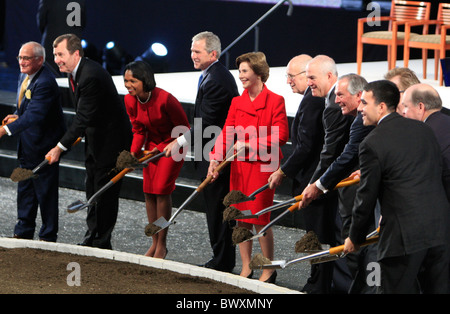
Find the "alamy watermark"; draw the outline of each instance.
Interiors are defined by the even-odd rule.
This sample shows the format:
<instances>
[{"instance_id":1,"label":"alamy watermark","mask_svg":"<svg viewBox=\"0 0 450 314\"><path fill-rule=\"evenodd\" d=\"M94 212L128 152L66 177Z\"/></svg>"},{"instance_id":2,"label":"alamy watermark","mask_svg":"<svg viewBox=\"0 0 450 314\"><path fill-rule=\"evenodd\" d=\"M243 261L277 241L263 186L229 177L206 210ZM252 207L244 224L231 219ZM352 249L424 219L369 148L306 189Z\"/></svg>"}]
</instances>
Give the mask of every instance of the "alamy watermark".
<instances>
[{"instance_id":1,"label":"alamy watermark","mask_svg":"<svg viewBox=\"0 0 450 314\"><path fill-rule=\"evenodd\" d=\"M194 132L193 136L189 128L185 126L178 126L174 127L171 134L172 138L178 138L182 133L192 148L194 161L210 160L210 154L215 145L214 160L221 161L228 158L221 149L226 146L226 152L236 144L238 151L240 146L247 142L248 148L245 154L238 154L234 160L243 161L261 161L261 172L275 172L278 168L280 159L279 152L280 145L279 138L279 126L261 126L257 127L252 125L246 127L240 126L227 126L225 130L225 136L221 136L222 128L215 126L208 126L203 129L202 124L202 118L194 118ZM180 161L187 158L186 153L181 154L175 149L171 152L172 158L176 161Z\"/></svg>"},{"instance_id":2,"label":"alamy watermark","mask_svg":"<svg viewBox=\"0 0 450 314\"><path fill-rule=\"evenodd\" d=\"M67 4L66 10L70 12L67 16L66 21L67 25L71 27L76 26L80 27L81 25L81 7L79 3L75 2L71 2Z\"/></svg>"},{"instance_id":3,"label":"alamy watermark","mask_svg":"<svg viewBox=\"0 0 450 314\"><path fill-rule=\"evenodd\" d=\"M381 26L381 18L380 20L381 12L381 7L379 3L377 2L371 2L367 4L366 9L368 11L373 11L367 15L367 22L368 26L372 27L373 26Z\"/></svg>"}]
</instances>

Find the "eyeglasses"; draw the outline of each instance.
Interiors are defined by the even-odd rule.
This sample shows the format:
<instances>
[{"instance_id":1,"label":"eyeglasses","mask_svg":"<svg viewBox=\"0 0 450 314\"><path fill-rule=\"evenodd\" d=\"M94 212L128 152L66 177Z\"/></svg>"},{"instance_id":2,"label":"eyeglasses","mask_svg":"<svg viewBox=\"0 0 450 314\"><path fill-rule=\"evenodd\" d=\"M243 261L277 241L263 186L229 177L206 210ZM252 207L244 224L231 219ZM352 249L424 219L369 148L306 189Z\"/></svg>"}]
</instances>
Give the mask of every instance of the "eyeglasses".
<instances>
[{"instance_id":1,"label":"eyeglasses","mask_svg":"<svg viewBox=\"0 0 450 314\"><path fill-rule=\"evenodd\" d=\"M288 78L292 80L294 77L304 73L306 73L306 71L303 71L299 73L294 75L290 74L286 74L286 78Z\"/></svg>"},{"instance_id":2,"label":"eyeglasses","mask_svg":"<svg viewBox=\"0 0 450 314\"><path fill-rule=\"evenodd\" d=\"M24 61L29 61L38 57L34 56L33 57L27 56L17 56L16 58L19 62L23 60Z\"/></svg>"}]
</instances>

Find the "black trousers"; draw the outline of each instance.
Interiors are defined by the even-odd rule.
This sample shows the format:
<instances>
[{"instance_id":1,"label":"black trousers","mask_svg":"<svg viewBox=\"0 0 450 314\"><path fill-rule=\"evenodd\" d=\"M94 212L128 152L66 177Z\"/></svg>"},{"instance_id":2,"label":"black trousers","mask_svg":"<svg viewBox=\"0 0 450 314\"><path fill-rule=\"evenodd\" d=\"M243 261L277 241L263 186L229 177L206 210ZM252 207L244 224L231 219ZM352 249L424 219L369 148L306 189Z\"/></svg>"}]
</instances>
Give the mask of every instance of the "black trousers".
<instances>
[{"instance_id":1,"label":"black trousers","mask_svg":"<svg viewBox=\"0 0 450 314\"><path fill-rule=\"evenodd\" d=\"M122 181L119 181L101 194L97 199L94 206L87 209L87 218L86 216L87 230L81 244L106 249L112 249L111 240L111 235L117 219L119 204L119 195ZM116 175L116 171L112 171L114 165L109 168L97 168L92 159L87 159L86 164L86 194L87 200L106 184Z\"/></svg>"},{"instance_id":2,"label":"black trousers","mask_svg":"<svg viewBox=\"0 0 450 314\"><path fill-rule=\"evenodd\" d=\"M381 272L381 285L378 290L378 293L391 294L412 294L416 293L435 294L442 294L449 293L448 288L448 277L449 263L448 258L447 245L443 245L424 250L411 254L395 257L384 258L379 261Z\"/></svg>"},{"instance_id":3,"label":"black trousers","mask_svg":"<svg viewBox=\"0 0 450 314\"><path fill-rule=\"evenodd\" d=\"M220 174L216 181L206 186L202 192L205 202L206 212L206 216L211 246L213 253L212 259L209 263L210 266L217 270L230 272L235 267L236 249L232 242L232 231L234 220L233 222L223 221L223 212L226 208L223 204L224 197L229 193L230 179L230 168L226 167Z\"/></svg>"}]
</instances>

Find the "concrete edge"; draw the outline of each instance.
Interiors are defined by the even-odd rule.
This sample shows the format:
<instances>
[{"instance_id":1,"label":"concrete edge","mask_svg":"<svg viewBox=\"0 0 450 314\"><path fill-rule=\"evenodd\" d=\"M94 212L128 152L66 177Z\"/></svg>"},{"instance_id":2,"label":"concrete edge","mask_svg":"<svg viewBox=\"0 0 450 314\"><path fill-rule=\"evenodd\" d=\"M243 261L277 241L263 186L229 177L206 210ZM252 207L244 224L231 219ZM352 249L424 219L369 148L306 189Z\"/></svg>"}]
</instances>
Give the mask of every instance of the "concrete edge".
<instances>
[{"instance_id":1,"label":"concrete edge","mask_svg":"<svg viewBox=\"0 0 450 314\"><path fill-rule=\"evenodd\" d=\"M9 248L29 248L46 250L85 256L89 256L131 263L155 268L168 270L179 273L210 279L261 294L301 294L301 292L252 279L244 278L238 275L214 270L174 261L148 257L136 254L96 248L69 244L9 238L0 238L0 247Z\"/></svg>"}]
</instances>

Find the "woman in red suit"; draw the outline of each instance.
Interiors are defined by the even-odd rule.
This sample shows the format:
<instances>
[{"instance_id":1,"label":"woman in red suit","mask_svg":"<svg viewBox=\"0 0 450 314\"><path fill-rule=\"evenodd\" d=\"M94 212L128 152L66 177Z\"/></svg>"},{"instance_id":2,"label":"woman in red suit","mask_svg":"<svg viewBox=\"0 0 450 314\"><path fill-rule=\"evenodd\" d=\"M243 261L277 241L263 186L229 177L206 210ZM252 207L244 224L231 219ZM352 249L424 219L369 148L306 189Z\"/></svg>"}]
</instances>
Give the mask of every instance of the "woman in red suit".
<instances>
[{"instance_id":1,"label":"woman in red suit","mask_svg":"<svg viewBox=\"0 0 450 314\"><path fill-rule=\"evenodd\" d=\"M237 58L236 63L239 70L239 76L244 88L242 95L234 98L221 134L216 141L214 149L211 155L209 174L215 177L219 174L214 170L230 147L234 146L235 150L245 145L246 151L245 156L239 157L231 163L230 190L238 190L248 195L267 183L271 173L278 169L282 156L280 147L285 144L288 139L289 133L284 98L270 91L265 84L269 75L269 68L264 54L260 52L243 54ZM257 195L255 200L233 205L240 210L251 210L253 214L273 204L274 190L267 189ZM249 266L252 250L252 242L248 241L239 244L240 253L242 262L241 276L251 277L251 270ZM264 214L258 218L239 220L237 226L260 231L270 220L270 214ZM263 255L271 260L273 259L274 244L272 231L269 227L265 237L260 237L259 239ZM270 282L275 282L276 271L265 269L258 280Z\"/></svg>"},{"instance_id":2,"label":"woman in red suit","mask_svg":"<svg viewBox=\"0 0 450 314\"><path fill-rule=\"evenodd\" d=\"M176 127L185 126L182 132L189 128L189 123L186 115L179 101L172 95L156 86L153 71L149 65L142 61L136 61L127 65L124 72L124 83L129 93L124 99L126 109L132 123L133 139L130 151L132 155L139 157L143 149L145 150L162 152L165 146L180 134L172 134L172 130ZM153 222L162 216L168 220L171 216L172 206L171 195L175 188L175 182L183 164L183 158L171 158L163 157L149 164L143 171L143 190L145 197L147 215L149 223ZM166 242L167 228L153 235L151 248L144 255L163 259L167 253Z\"/></svg>"}]
</instances>

